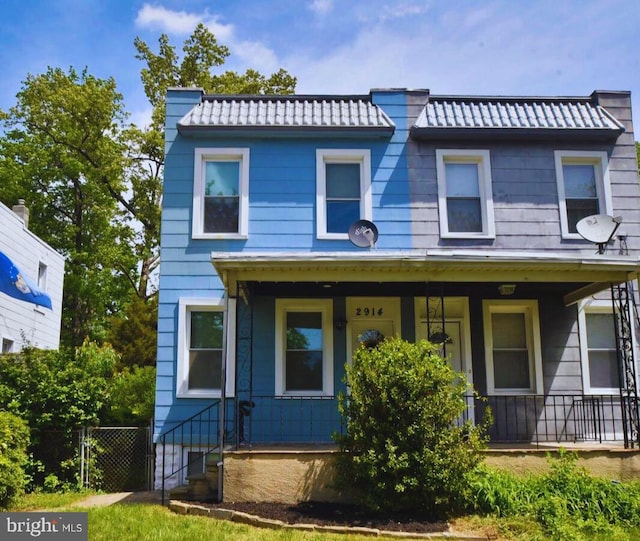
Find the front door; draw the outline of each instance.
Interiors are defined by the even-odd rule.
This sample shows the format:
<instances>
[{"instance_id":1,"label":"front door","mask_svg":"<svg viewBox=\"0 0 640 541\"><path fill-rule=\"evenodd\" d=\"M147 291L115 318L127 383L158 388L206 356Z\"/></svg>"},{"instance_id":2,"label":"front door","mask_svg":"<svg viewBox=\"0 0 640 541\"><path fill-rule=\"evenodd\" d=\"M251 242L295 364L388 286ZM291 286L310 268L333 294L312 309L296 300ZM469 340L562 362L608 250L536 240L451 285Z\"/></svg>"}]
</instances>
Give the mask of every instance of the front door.
<instances>
[{"instance_id":1,"label":"front door","mask_svg":"<svg viewBox=\"0 0 640 541\"><path fill-rule=\"evenodd\" d=\"M400 298L370 297L354 297L347 300L348 342L348 361L351 362L353 352L362 342L373 345L385 338L400 335Z\"/></svg>"}]
</instances>

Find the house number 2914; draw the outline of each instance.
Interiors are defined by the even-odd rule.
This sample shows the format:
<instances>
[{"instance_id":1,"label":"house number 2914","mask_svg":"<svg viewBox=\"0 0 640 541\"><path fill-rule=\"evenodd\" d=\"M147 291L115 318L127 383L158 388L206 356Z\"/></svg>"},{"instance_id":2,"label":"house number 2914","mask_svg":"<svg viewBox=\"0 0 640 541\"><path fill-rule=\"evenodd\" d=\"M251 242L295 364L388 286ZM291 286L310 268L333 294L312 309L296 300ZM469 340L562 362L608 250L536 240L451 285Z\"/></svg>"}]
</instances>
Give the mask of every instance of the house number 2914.
<instances>
[{"instance_id":1,"label":"house number 2914","mask_svg":"<svg viewBox=\"0 0 640 541\"><path fill-rule=\"evenodd\" d=\"M356 307L356 316L383 316L383 308L369 307Z\"/></svg>"}]
</instances>

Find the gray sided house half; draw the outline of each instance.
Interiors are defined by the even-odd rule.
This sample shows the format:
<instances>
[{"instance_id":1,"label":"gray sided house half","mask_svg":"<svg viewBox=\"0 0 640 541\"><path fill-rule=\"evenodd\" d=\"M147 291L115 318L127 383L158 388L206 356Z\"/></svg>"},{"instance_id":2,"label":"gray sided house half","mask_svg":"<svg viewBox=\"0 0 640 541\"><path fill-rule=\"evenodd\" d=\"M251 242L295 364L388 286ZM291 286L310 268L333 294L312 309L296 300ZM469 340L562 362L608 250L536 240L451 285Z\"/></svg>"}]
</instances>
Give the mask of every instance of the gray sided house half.
<instances>
[{"instance_id":1,"label":"gray sided house half","mask_svg":"<svg viewBox=\"0 0 640 541\"><path fill-rule=\"evenodd\" d=\"M321 448L341 426L336 397L344 389L344 365L361 342L373 343L387 336L438 341L455 369L465 373L482 400L469 395L467 418L478 421L489 403L495 419L490 435L493 443L580 441L638 443L635 283L640 252L640 195L629 92L597 92L585 97L511 97L437 96L421 90L387 89L360 96L208 96L195 89L173 89L167 95L166 158L162 227L156 418L157 480L166 475L169 462L182 470L168 472L174 483L211 451L250 447L303 444ZM622 222L602 253L576 231L576 222L590 215L621 217ZM349 242L348 225L361 218L375 223L379 234L374 248L360 248Z\"/></svg>"}]
</instances>

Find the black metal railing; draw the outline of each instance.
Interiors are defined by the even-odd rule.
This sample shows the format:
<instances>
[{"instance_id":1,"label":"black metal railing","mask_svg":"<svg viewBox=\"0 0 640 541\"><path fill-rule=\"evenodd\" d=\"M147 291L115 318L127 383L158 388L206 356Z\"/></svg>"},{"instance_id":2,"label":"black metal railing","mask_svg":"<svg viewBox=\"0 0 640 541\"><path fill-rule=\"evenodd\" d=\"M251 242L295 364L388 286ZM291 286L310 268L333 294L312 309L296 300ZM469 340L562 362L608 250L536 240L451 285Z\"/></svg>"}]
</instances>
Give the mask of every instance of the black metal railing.
<instances>
[{"instance_id":1,"label":"black metal railing","mask_svg":"<svg viewBox=\"0 0 640 541\"><path fill-rule=\"evenodd\" d=\"M476 422L481 422L485 409L490 407L493 421L489 429L489 443L527 443L531 444L573 442L624 442L624 427L620 397L615 395L551 394L549 395L500 395L477 397L467 397L469 405L464 419L472 419Z\"/></svg>"},{"instance_id":2,"label":"black metal railing","mask_svg":"<svg viewBox=\"0 0 640 541\"><path fill-rule=\"evenodd\" d=\"M185 420L160 435L159 441L162 451L162 474L161 491L162 505L165 501L166 487L167 481L173 478L178 484L181 480L183 475L196 465L205 464L208 456L214 453L221 453L219 446L219 417L220 400L215 400L212 404ZM199 451L194 458L190 459L188 453L189 448Z\"/></svg>"},{"instance_id":3,"label":"black metal railing","mask_svg":"<svg viewBox=\"0 0 640 541\"><path fill-rule=\"evenodd\" d=\"M467 408L460 421L472 420L476 425L483 421L486 410L490 408L493 421L489 429L489 442L497 444L531 444L573 442L624 442L624 428L620 398L616 395L551 394L547 395L520 395L466 396ZM237 408L238 440L239 445L302 443L315 444L332 443L332 434L341 430L342 425L335 397L253 395L250 400L239 400Z\"/></svg>"},{"instance_id":4,"label":"black metal railing","mask_svg":"<svg viewBox=\"0 0 640 541\"><path fill-rule=\"evenodd\" d=\"M340 431L341 421L335 396L293 396L253 395L250 400L242 400L238 402L238 440L240 445L293 443L332 443L332 432Z\"/></svg>"}]
</instances>

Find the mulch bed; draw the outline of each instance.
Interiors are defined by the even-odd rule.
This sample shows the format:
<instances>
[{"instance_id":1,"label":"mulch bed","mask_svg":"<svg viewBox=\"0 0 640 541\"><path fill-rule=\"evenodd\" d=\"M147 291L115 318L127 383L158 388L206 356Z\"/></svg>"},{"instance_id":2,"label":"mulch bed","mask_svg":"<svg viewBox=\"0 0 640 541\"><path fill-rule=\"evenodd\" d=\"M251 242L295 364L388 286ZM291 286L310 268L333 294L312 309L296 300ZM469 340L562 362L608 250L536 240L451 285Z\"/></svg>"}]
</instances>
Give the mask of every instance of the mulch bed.
<instances>
[{"instance_id":1,"label":"mulch bed","mask_svg":"<svg viewBox=\"0 0 640 541\"><path fill-rule=\"evenodd\" d=\"M296 504L284 504L265 502L254 503L250 502L226 502L217 504L205 504L213 508L221 508L243 512L264 518L279 520L289 524L300 523L333 526L363 527L402 532L432 533L448 531L449 526L446 522L431 522L419 517L406 515L394 516L375 514L360 507L345 504L321 502L304 502Z\"/></svg>"}]
</instances>

